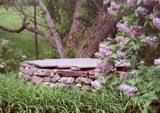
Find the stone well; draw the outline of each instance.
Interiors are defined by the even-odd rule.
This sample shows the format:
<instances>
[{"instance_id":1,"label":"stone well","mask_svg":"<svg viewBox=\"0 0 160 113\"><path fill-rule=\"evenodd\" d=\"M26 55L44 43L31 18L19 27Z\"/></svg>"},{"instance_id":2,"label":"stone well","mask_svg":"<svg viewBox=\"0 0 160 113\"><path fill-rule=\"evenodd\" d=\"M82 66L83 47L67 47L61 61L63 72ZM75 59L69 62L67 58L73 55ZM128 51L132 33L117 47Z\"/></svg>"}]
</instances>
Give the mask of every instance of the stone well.
<instances>
[{"instance_id":1,"label":"stone well","mask_svg":"<svg viewBox=\"0 0 160 113\"><path fill-rule=\"evenodd\" d=\"M94 71L97 63L100 60L96 59L87 58L83 59L81 58L78 58L74 59L47 59L43 60L27 61L21 63L20 66L20 75L27 81L33 84L41 84L56 87L70 88L74 88L82 90L96 90L101 88L101 83L98 76L96 76Z\"/></svg>"}]
</instances>

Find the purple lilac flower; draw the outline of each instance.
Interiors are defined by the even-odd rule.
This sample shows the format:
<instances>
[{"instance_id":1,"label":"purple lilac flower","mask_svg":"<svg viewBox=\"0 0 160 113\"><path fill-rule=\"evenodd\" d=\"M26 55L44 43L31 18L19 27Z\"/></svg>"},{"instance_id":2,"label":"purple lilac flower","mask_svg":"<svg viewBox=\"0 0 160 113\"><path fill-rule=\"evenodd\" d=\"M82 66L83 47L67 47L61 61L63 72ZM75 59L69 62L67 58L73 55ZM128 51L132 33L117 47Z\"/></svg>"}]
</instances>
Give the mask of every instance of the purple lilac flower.
<instances>
[{"instance_id":1,"label":"purple lilac flower","mask_svg":"<svg viewBox=\"0 0 160 113\"><path fill-rule=\"evenodd\" d=\"M102 58L104 57L108 57L112 54L111 47L108 46L104 44L100 44L99 47L99 52Z\"/></svg>"},{"instance_id":2,"label":"purple lilac flower","mask_svg":"<svg viewBox=\"0 0 160 113\"><path fill-rule=\"evenodd\" d=\"M129 36L134 37L140 36L142 34L143 30L144 29L140 26L134 26L130 27L130 29Z\"/></svg>"},{"instance_id":3,"label":"purple lilac flower","mask_svg":"<svg viewBox=\"0 0 160 113\"><path fill-rule=\"evenodd\" d=\"M140 15L145 16L147 15L147 9L146 9L142 7L138 7L137 10L137 11Z\"/></svg>"},{"instance_id":4,"label":"purple lilac flower","mask_svg":"<svg viewBox=\"0 0 160 113\"><path fill-rule=\"evenodd\" d=\"M120 8L120 5L115 3L116 2L112 2L110 7L108 9L109 14L113 14L118 12Z\"/></svg>"},{"instance_id":5,"label":"purple lilac flower","mask_svg":"<svg viewBox=\"0 0 160 113\"><path fill-rule=\"evenodd\" d=\"M137 87L136 87L132 85L125 84L121 84L119 87L119 89L125 93L126 93L130 96L132 96L136 95L137 91L138 91Z\"/></svg>"},{"instance_id":6,"label":"purple lilac flower","mask_svg":"<svg viewBox=\"0 0 160 113\"><path fill-rule=\"evenodd\" d=\"M129 27L128 28L125 24L119 23L117 23L116 27L117 27L119 31L126 33L129 33L130 30Z\"/></svg>"},{"instance_id":7,"label":"purple lilac flower","mask_svg":"<svg viewBox=\"0 0 160 113\"><path fill-rule=\"evenodd\" d=\"M155 45L157 41L157 37L153 36L155 37L148 37L145 39L145 43L151 46Z\"/></svg>"},{"instance_id":8,"label":"purple lilac flower","mask_svg":"<svg viewBox=\"0 0 160 113\"><path fill-rule=\"evenodd\" d=\"M136 6L137 4L137 0L127 0L127 5L132 8Z\"/></svg>"},{"instance_id":9,"label":"purple lilac flower","mask_svg":"<svg viewBox=\"0 0 160 113\"><path fill-rule=\"evenodd\" d=\"M113 67L109 64L104 63L102 62L98 62L97 64L97 68L102 70L106 73L109 73L112 68Z\"/></svg>"},{"instance_id":10,"label":"purple lilac flower","mask_svg":"<svg viewBox=\"0 0 160 113\"><path fill-rule=\"evenodd\" d=\"M96 69L95 67L95 76L98 77L99 77L101 70L101 69L97 67Z\"/></svg>"},{"instance_id":11,"label":"purple lilac flower","mask_svg":"<svg viewBox=\"0 0 160 113\"><path fill-rule=\"evenodd\" d=\"M147 6L151 5L154 0L143 0L143 4Z\"/></svg>"},{"instance_id":12,"label":"purple lilac flower","mask_svg":"<svg viewBox=\"0 0 160 113\"><path fill-rule=\"evenodd\" d=\"M159 30L160 30L160 18L156 17L154 18L153 19L153 23L155 27Z\"/></svg>"},{"instance_id":13,"label":"purple lilac flower","mask_svg":"<svg viewBox=\"0 0 160 113\"><path fill-rule=\"evenodd\" d=\"M160 64L160 58L154 60L154 65L159 66Z\"/></svg>"},{"instance_id":14,"label":"purple lilac flower","mask_svg":"<svg viewBox=\"0 0 160 113\"><path fill-rule=\"evenodd\" d=\"M127 57L127 53L126 52L118 51L117 52L117 57L120 59L126 59Z\"/></svg>"},{"instance_id":15,"label":"purple lilac flower","mask_svg":"<svg viewBox=\"0 0 160 113\"><path fill-rule=\"evenodd\" d=\"M103 69L105 73L109 73L112 69L112 66L109 64L105 64L104 67L104 69Z\"/></svg>"},{"instance_id":16,"label":"purple lilac flower","mask_svg":"<svg viewBox=\"0 0 160 113\"><path fill-rule=\"evenodd\" d=\"M122 36L117 36L115 39L117 43L120 43L124 41L124 37Z\"/></svg>"},{"instance_id":17,"label":"purple lilac flower","mask_svg":"<svg viewBox=\"0 0 160 113\"><path fill-rule=\"evenodd\" d=\"M104 62L97 62L97 68L99 69L103 69L104 64L102 63ZM98 71L97 69L96 71Z\"/></svg>"}]
</instances>

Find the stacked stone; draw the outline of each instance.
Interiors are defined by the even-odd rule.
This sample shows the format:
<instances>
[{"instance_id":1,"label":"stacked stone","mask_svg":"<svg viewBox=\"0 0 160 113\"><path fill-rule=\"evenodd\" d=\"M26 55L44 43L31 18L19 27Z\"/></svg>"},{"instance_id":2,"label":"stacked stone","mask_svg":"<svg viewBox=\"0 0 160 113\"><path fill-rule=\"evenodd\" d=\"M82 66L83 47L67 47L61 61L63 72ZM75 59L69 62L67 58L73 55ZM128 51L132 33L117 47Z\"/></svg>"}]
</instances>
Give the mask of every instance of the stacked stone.
<instances>
[{"instance_id":1,"label":"stacked stone","mask_svg":"<svg viewBox=\"0 0 160 113\"><path fill-rule=\"evenodd\" d=\"M27 81L33 84L42 84L46 86L58 87L69 88L84 90L95 91L101 88L101 82L99 81L97 76L95 76L95 74L94 69L90 68L86 69L67 69L49 68L41 68L37 67L34 65L29 64L26 62L22 62L20 68L20 75Z\"/></svg>"}]
</instances>

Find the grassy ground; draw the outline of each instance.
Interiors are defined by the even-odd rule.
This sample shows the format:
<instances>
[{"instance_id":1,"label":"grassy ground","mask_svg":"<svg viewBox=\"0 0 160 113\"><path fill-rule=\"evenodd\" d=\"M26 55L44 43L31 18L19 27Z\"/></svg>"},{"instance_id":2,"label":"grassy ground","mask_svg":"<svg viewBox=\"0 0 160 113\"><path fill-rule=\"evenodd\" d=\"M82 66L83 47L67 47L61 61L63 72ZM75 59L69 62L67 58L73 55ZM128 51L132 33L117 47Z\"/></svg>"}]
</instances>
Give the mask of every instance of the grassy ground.
<instances>
[{"instance_id":1,"label":"grassy ground","mask_svg":"<svg viewBox=\"0 0 160 113\"><path fill-rule=\"evenodd\" d=\"M125 112L127 108L125 107L129 99L128 97L119 92L115 91L106 90L99 92L95 93L87 92L83 92L75 90L53 89L55 88L40 86L42 85L31 86L33 85L28 85L20 78L15 74L11 73L7 73L9 74L1 75L0 78L0 112L7 113L60 113L123 113Z\"/></svg>"},{"instance_id":2,"label":"grassy ground","mask_svg":"<svg viewBox=\"0 0 160 113\"><path fill-rule=\"evenodd\" d=\"M30 59L33 59L34 57L34 34L27 31L24 31L18 34L14 33L10 33L6 32L0 30L0 39L5 39L9 40L13 43L12 47L13 49L17 49L19 50ZM10 8L8 10L4 9L6 8L0 7L0 25L3 25L11 28L15 28L19 26L21 22L21 19L14 10ZM41 58L53 58L58 57L57 54L56 50L51 47L44 39L40 38L39 41L40 57Z\"/></svg>"}]
</instances>

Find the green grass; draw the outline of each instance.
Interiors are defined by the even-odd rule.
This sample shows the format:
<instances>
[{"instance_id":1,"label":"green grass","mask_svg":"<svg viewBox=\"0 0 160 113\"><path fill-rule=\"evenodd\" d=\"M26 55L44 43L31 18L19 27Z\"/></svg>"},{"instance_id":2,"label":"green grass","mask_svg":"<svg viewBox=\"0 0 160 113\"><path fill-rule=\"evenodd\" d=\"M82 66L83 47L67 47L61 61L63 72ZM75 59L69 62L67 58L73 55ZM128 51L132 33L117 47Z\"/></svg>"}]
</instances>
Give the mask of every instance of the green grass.
<instances>
[{"instance_id":1,"label":"green grass","mask_svg":"<svg viewBox=\"0 0 160 113\"><path fill-rule=\"evenodd\" d=\"M27 31L24 31L18 34L16 33L11 33L5 32L1 30L0 31L0 39L4 39L9 40L13 43L12 47L13 49L17 49L19 50L30 59L33 59L34 57L34 50L35 52L34 45L34 34ZM2 7L0 7L0 25L6 26L13 29L19 26L20 26L21 22L22 19L17 15L16 11L11 8L10 8L7 10ZM53 58L58 57L57 52L54 48L52 48L50 44L44 39L40 37L39 40L39 45L40 57L41 59L46 58ZM43 21L41 20L39 19L39 21Z\"/></svg>"},{"instance_id":2,"label":"green grass","mask_svg":"<svg viewBox=\"0 0 160 113\"><path fill-rule=\"evenodd\" d=\"M77 90L73 90L55 89L50 87L46 87L41 85L37 85L33 86L32 85L28 85L20 78L15 74L11 73L3 75L0 76L0 111L6 113L23 113L30 113L28 112L37 113L124 113L125 109L124 111L125 106L129 99L128 97L123 95L122 93L115 91L106 90L95 93L78 91Z\"/></svg>"}]
</instances>

